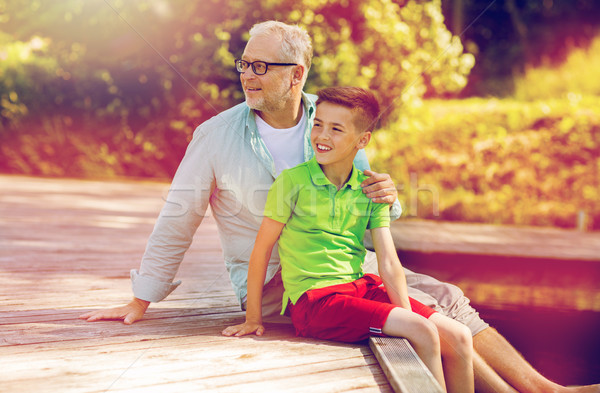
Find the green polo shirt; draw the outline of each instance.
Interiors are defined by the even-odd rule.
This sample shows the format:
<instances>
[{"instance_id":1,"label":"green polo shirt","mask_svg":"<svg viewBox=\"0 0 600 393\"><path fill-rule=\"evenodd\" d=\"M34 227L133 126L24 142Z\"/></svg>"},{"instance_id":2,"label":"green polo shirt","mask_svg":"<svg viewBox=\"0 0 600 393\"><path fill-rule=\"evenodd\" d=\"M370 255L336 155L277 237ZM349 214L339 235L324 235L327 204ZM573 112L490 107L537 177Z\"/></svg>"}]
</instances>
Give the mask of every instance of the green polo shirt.
<instances>
[{"instance_id":1,"label":"green polo shirt","mask_svg":"<svg viewBox=\"0 0 600 393\"><path fill-rule=\"evenodd\" d=\"M373 202L363 194L360 184L367 178L360 170L353 166L352 173L346 184L339 190L327 179L316 160L316 158L281 173L269 190L264 215L285 225L278 242L284 288L283 305L282 314L289 298L294 305L302 294L308 290L351 282L363 276L362 266L366 252L363 243L364 234L367 229L390 226L389 205Z\"/></svg>"}]
</instances>

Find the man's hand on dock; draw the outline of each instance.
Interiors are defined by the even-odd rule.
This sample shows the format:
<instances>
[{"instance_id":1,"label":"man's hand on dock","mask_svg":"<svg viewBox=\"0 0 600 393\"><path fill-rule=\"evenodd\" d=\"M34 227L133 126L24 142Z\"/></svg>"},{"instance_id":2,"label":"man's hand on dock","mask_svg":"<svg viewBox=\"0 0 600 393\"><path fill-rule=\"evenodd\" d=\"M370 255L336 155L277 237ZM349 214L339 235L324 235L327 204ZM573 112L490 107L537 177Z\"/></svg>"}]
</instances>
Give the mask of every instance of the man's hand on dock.
<instances>
[{"instance_id":1,"label":"man's hand on dock","mask_svg":"<svg viewBox=\"0 0 600 393\"><path fill-rule=\"evenodd\" d=\"M137 298L134 298L130 303L124 306L101 310L93 311L80 315L79 318L87 320L89 322L104 320L123 320L124 324L129 325L141 319L150 304L151 303Z\"/></svg>"}]
</instances>

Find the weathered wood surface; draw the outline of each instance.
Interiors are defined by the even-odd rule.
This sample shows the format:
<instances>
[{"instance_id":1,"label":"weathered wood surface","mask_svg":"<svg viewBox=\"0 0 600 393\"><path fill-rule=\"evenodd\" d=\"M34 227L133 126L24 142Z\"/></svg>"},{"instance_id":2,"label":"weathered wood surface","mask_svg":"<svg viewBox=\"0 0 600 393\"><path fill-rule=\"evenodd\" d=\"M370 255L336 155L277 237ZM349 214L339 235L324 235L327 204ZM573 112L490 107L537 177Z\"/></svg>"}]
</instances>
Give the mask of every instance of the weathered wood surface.
<instances>
[{"instance_id":1,"label":"weathered wood surface","mask_svg":"<svg viewBox=\"0 0 600 393\"><path fill-rule=\"evenodd\" d=\"M443 393L443 390L432 374L418 356L406 338L394 337L382 337L372 336L369 340L369 345L388 379L392 387L396 393Z\"/></svg>"},{"instance_id":2,"label":"weathered wood surface","mask_svg":"<svg viewBox=\"0 0 600 393\"><path fill-rule=\"evenodd\" d=\"M167 184L144 182L112 182L42 179L0 175L0 392L307 392L392 392L388 382L367 345L348 345L296 338L290 325L268 324L266 336L259 338L225 338L219 332L229 324L243 320L223 264L217 231L213 220L209 218L202 224L178 274L183 283L167 300L151 306L144 320L130 326L114 321L88 323L76 318L85 311L122 304L131 298L129 270L137 267L167 189Z\"/></svg>"},{"instance_id":3,"label":"weathered wood surface","mask_svg":"<svg viewBox=\"0 0 600 393\"><path fill-rule=\"evenodd\" d=\"M0 176L0 392L104 392L108 391L211 392L329 392L364 391L391 392L391 388L368 347L294 338L290 325L269 324L266 337L237 339L221 337L220 330L229 324L243 320L223 264L216 227L211 218L204 220L176 278L184 280L181 286L164 301L151 307L144 320L128 327L118 322L85 323L76 317L89 310L123 304L131 298L129 270L137 266L169 185L149 182L109 182ZM600 234L539 228L518 228L409 221L394 224L395 241L402 252L428 256L437 266L444 265L441 278L457 283L476 304L538 306L600 311ZM472 273L459 263L471 255L469 268L477 267L480 255L500 257L500 263ZM544 276L554 266L572 267L579 266L568 274ZM419 270L427 271L428 261L419 259ZM533 259L541 261L527 270Z\"/></svg>"}]
</instances>

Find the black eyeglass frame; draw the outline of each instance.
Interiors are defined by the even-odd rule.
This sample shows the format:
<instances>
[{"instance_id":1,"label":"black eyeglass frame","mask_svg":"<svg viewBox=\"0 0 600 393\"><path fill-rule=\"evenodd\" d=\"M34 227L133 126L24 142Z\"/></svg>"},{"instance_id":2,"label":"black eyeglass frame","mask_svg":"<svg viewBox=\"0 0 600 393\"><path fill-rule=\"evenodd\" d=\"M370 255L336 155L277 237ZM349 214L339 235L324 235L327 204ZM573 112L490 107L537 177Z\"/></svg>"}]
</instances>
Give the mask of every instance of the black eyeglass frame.
<instances>
[{"instance_id":1,"label":"black eyeglass frame","mask_svg":"<svg viewBox=\"0 0 600 393\"><path fill-rule=\"evenodd\" d=\"M251 67L253 71L256 75L263 75L267 73L268 67L272 65L275 66L296 66L300 64L294 63L275 63L262 61L258 61L250 62L240 59L236 59L235 62L236 70L241 73L246 72L241 70L243 63L247 63L246 70ZM265 71L262 73L258 73L255 66L256 63L261 63L265 65Z\"/></svg>"}]
</instances>

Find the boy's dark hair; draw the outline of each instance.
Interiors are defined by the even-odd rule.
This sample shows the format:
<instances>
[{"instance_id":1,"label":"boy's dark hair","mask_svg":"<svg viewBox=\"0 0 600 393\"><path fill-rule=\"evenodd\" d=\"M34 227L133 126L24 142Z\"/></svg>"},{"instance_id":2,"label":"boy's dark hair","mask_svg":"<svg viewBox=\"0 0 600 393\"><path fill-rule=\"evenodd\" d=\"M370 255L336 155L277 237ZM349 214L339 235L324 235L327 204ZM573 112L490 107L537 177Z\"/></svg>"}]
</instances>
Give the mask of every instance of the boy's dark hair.
<instances>
[{"instance_id":1,"label":"boy's dark hair","mask_svg":"<svg viewBox=\"0 0 600 393\"><path fill-rule=\"evenodd\" d=\"M315 105L318 105L323 102L328 102L346 107L350 109L354 112L354 122L355 126L360 132L364 131L371 132L373 131L379 118L380 110L378 100L371 91L357 87L328 87L317 92L318 98Z\"/></svg>"}]
</instances>

